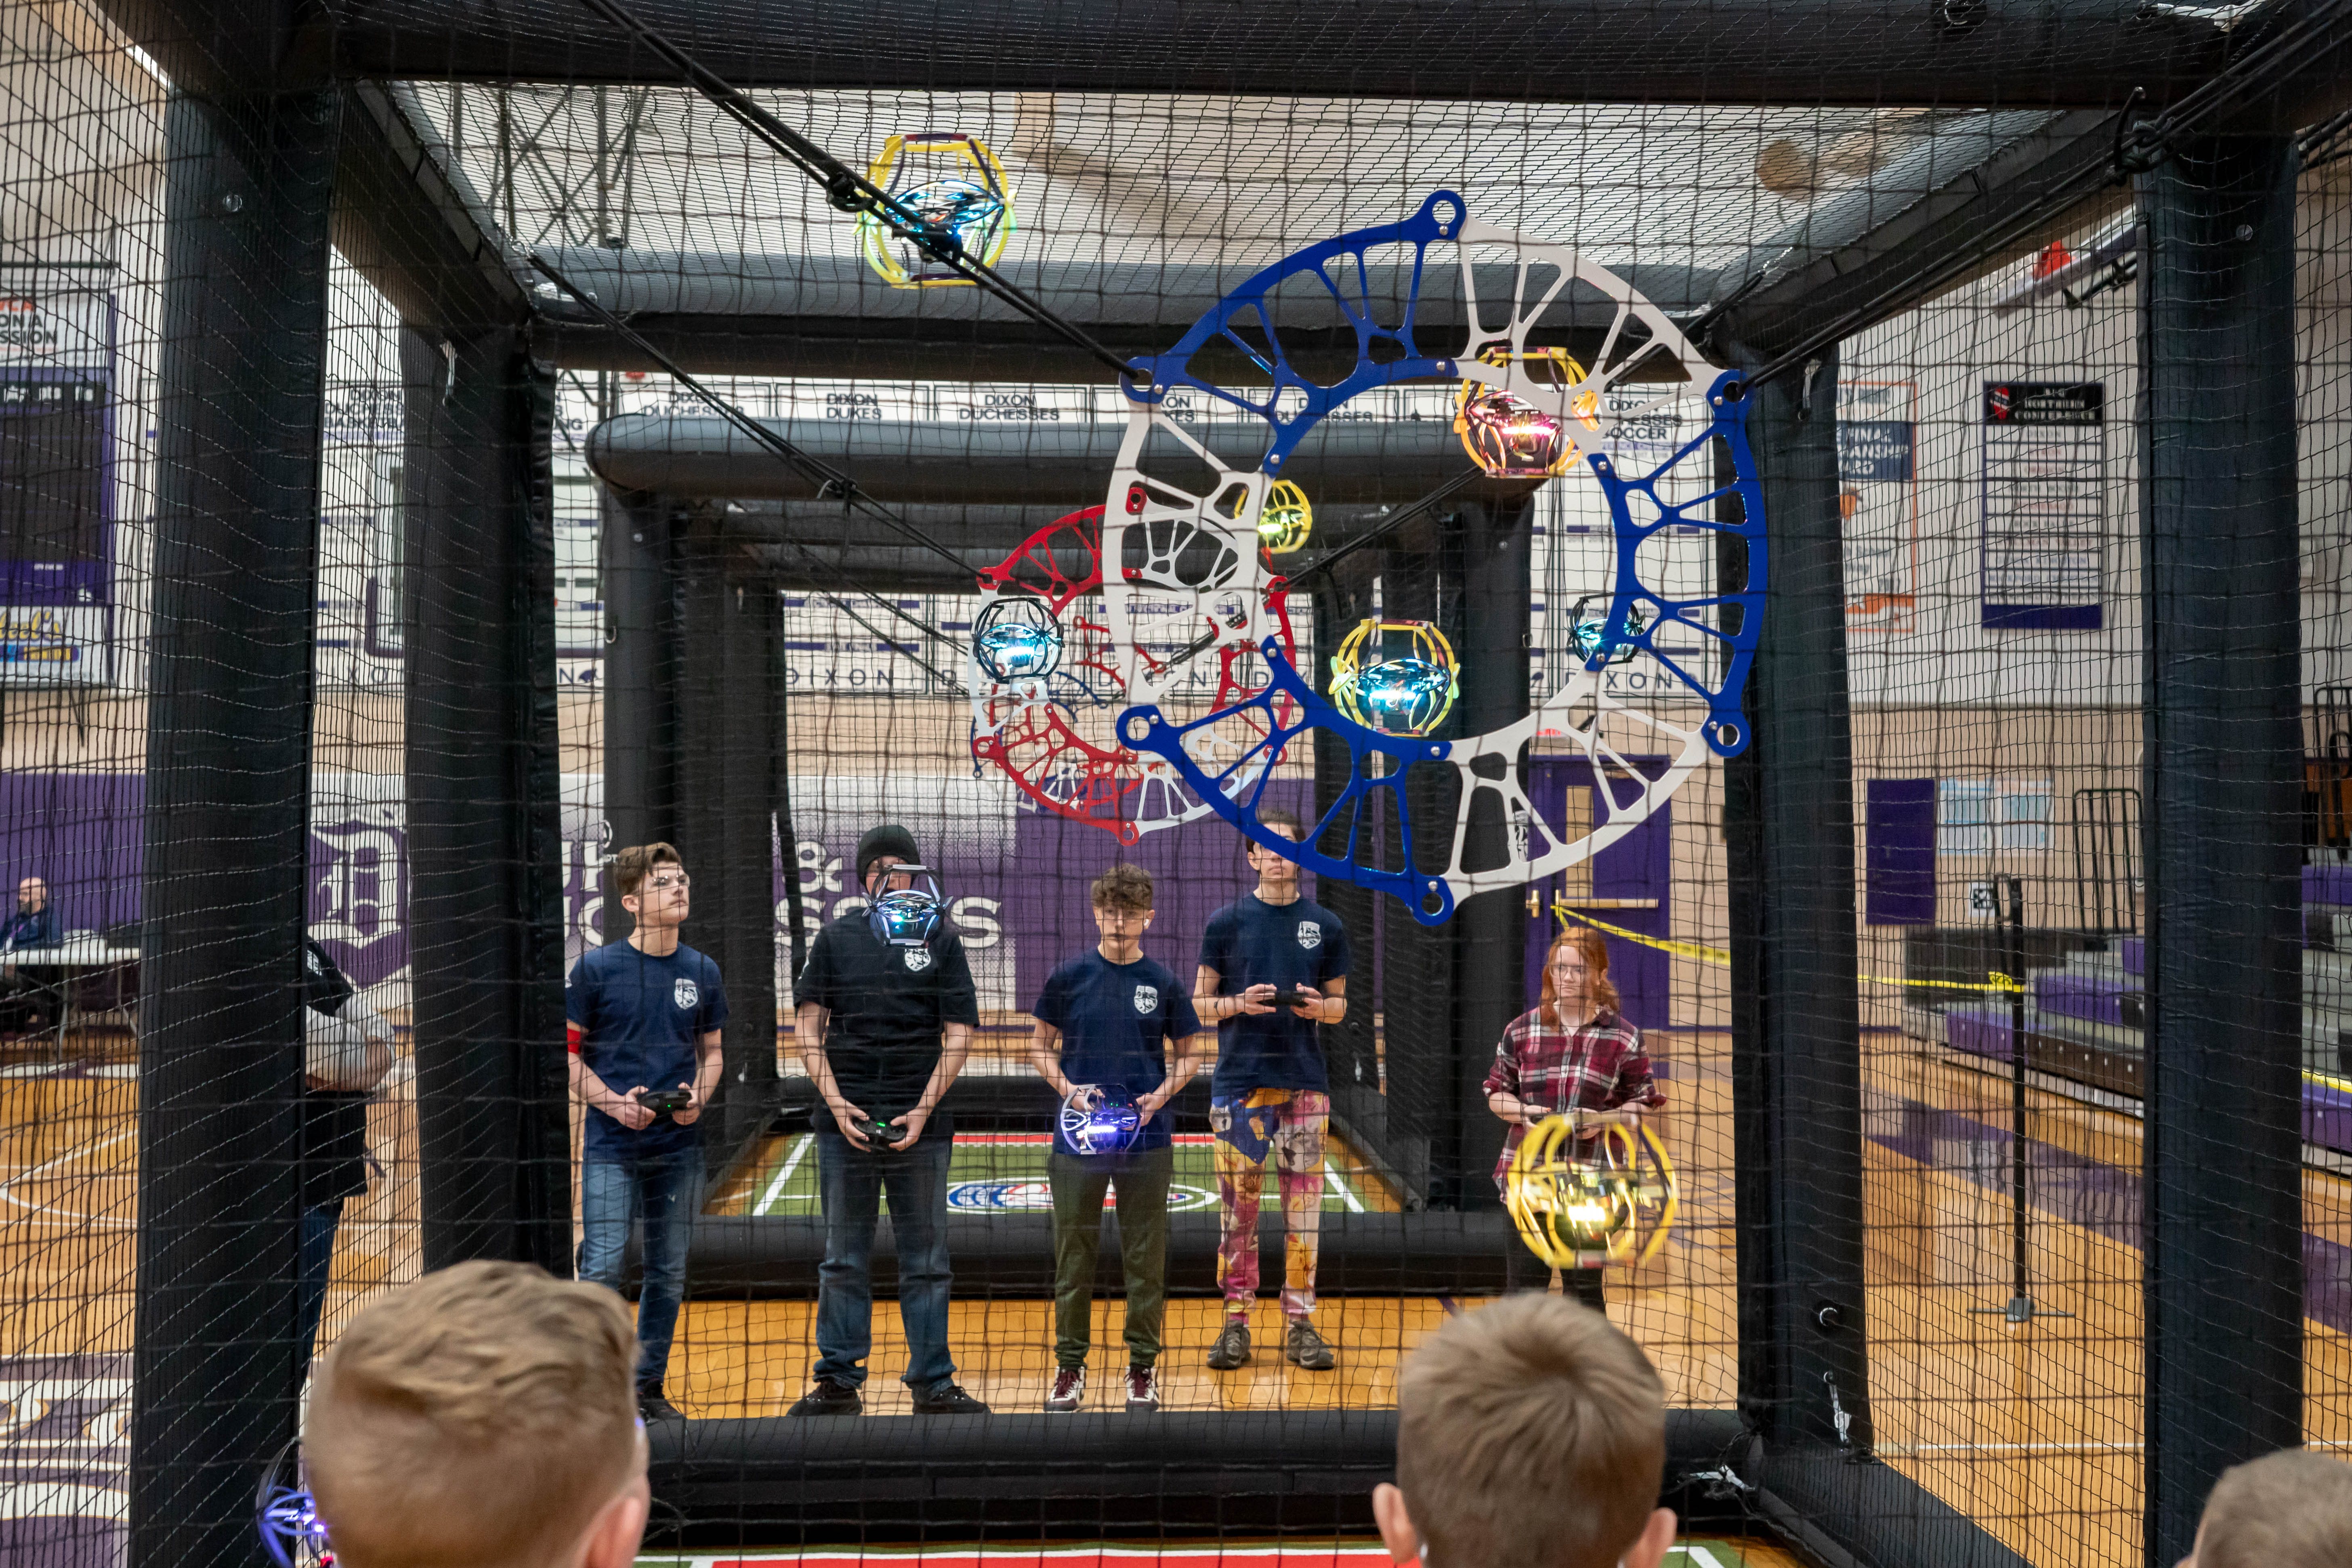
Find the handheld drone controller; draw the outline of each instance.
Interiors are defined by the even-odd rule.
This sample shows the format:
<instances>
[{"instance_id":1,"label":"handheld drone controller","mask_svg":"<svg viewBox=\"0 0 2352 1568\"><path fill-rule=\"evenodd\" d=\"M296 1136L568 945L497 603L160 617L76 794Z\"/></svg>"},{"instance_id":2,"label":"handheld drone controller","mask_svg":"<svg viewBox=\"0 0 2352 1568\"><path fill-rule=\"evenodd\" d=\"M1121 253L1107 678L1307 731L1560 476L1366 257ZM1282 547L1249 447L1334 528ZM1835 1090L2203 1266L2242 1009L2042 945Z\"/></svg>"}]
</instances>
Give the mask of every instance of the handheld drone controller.
<instances>
[{"instance_id":1,"label":"handheld drone controller","mask_svg":"<svg viewBox=\"0 0 2352 1568\"><path fill-rule=\"evenodd\" d=\"M885 1120L868 1117L856 1123L857 1130L870 1142L887 1145L900 1142L904 1136L904 1130Z\"/></svg>"},{"instance_id":2,"label":"handheld drone controller","mask_svg":"<svg viewBox=\"0 0 2352 1568\"><path fill-rule=\"evenodd\" d=\"M657 1115L673 1113L692 1108L694 1098L690 1091L683 1089L648 1089L638 1097L638 1103Z\"/></svg>"},{"instance_id":3,"label":"handheld drone controller","mask_svg":"<svg viewBox=\"0 0 2352 1568\"><path fill-rule=\"evenodd\" d=\"M1301 992L1294 988L1286 987L1277 990L1276 994L1270 999L1270 1005L1280 1010L1286 1011L1308 1001Z\"/></svg>"}]
</instances>

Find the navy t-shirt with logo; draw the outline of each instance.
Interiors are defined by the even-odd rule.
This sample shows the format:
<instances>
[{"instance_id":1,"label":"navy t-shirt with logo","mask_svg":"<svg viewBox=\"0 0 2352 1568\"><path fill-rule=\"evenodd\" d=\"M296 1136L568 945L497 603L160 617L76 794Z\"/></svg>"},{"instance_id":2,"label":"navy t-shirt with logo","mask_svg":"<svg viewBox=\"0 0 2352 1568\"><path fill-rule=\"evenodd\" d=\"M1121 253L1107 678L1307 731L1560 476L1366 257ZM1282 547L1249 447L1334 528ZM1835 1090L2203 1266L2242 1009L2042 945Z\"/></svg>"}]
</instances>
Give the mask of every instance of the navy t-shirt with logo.
<instances>
[{"instance_id":1,"label":"navy t-shirt with logo","mask_svg":"<svg viewBox=\"0 0 2352 1568\"><path fill-rule=\"evenodd\" d=\"M921 948L888 946L873 933L866 912L859 910L835 918L820 931L795 986L796 1005L825 1006L832 1013L824 1049L842 1097L870 1117L886 1121L913 1110L940 1058L943 1029L949 1023L978 1026L977 995L961 943L957 934L941 927ZM926 1137L952 1135L952 1117L941 1110L926 1123ZM830 1115L818 1115L820 1132L836 1128Z\"/></svg>"},{"instance_id":2,"label":"navy t-shirt with logo","mask_svg":"<svg viewBox=\"0 0 2352 1568\"><path fill-rule=\"evenodd\" d=\"M1328 981L1348 975L1350 952L1343 925L1330 911L1305 898L1282 905L1269 905L1252 893L1212 915L1203 933L1199 963L1220 975L1219 995L1234 995L1259 983L1289 989L1304 984L1322 990ZM1212 1086L1213 1098L1233 1098L1263 1087L1328 1092L1328 1072L1316 1023L1283 1007L1268 1015L1236 1015L1219 1022L1220 1047Z\"/></svg>"},{"instance_id":3,"label":"navy t-shirt with logo","mask_svg":"<svg viewBox=\"0 0 2352 1568\"><path fill-rule=\"evenodd\" d=\"M697 1079L697 1043L702 1035L724 1026L729 1009L717 964L706 955L682 943L667 955L651 956L625 940L590 950L577 963L566 983L566 1018L583 1033L580 1053L585 1065L616 1095L641 1085L651 1090L672 1089ZM643 1129L631 1130L598 1108L587 1109L583 1145L589 1156L647 1157L689 1147L698 1136L696 1126L677 1124L667 1111Z\"/></svg>"},{"instance_id":4,"label":"navy t-shirt with logo","mask_svg":"<svg viewBox=\"0 0 2352 1568\"><path fill-rule=\"evenodd\" d=\"M1103 958L1098 949L1062 963L1049 976L1033 1010L1034 1016L1062 1032L1061 1068L1069 1082L1119 1089L1134 1100L1158 1088L1167 1076L1163 1042L1199 1034L1202 1027L1185 988L1166 966L1144 955L1120 965ZM1133 1149L1139 1152L1170 1146L1171 1116L1163 1110L1144 1125ZM1062 1134L1056 1121L1054 1147L1063 1153L1075 1153Z\"/></svg>"}]
</instances>

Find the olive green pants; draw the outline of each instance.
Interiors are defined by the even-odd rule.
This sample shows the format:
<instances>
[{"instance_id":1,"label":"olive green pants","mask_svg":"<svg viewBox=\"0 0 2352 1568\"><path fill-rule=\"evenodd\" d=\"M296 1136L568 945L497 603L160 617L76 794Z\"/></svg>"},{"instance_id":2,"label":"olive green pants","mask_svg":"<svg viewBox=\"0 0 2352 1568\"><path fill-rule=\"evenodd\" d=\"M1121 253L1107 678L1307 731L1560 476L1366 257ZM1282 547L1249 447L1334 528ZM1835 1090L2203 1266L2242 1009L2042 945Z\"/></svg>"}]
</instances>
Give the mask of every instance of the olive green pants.
<instances>
[{"instance_id":1,"label":"olive green pants","mask_svg":"<svg viewBox=\"0 0 2352 1568\"><path fill-rule=\"evenodd\" d=\"M1091 1314L1106 1193L1116 1188L1127 1302L1124 1337L1132 1366L1153 1366L1160 1352L1165 1295L1168 1194L1172 1169L1172 1147L1114 1157L1090 1160L1055 1151L1047 1158L1055 1218L1056 1363L1062 1368L1084 1366L1091 1346Z\"/></svg>"}]
</instances>

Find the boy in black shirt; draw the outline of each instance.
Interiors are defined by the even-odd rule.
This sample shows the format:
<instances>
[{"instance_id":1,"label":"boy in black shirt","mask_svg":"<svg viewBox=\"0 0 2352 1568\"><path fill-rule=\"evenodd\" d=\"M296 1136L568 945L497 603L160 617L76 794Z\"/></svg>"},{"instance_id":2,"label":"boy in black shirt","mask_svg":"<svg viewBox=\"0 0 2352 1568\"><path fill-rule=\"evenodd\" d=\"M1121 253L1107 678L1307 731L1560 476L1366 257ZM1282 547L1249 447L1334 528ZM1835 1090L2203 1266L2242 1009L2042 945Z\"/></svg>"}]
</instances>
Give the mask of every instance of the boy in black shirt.
<instances>
[{"instance_id":1,"label":"boy in black shirt","mask_svg":"<svg viewBox=\"0 0 2352 1568\"><path fill-rule=\"evenodd\" d=\"M1164 1303L1167 1196L1172 1168L1172 1139L1165 1106L1193 1074L1195 1058L1187 1050L1202 1027L1173 971L1141 953L1140 940L1153 916L1153 879L1139 867L1119 864L1093 882L1090 902L1101 939L1095 950L1061 964L1047 979L1034 1011L1032 1063L1062 1100L1086 1084L1131 1099L1143 1119L1132 1146L1118 1153L1080 1153L1057 1127L1047 1163L1055 1213L1056 1371L1044 1407L1050 1413L1074 1413L1083 1403L1094 1284L1105 1195L1116 1186L1127 1299L1125 1335L1130 1362L1123 1391L1129 1413L1156 1412L1160 1403L1156 1370ZM1168 1041L1176 1043L1173 1063L1165 1059Z\"/></svg>"},{"instance_id":2,"label":"boy in black shirt","mask_svg":"<svg viewBox=\"0 0 2352 1568\"><path fill-rule=\"evenodd\" d=\"M873 931L868 910L837 917L819 932L796 986L796 1040L824 1110L816 1117L816 1142L826 1247L820 1275L814 1388L790 1410L793 1415L858 1415L871 1336L870 1255L881 1196L887 1190L898 1254L900 1315L911 1355L906 1381L918 1414L985 1413L987 1406L957 1386L947 1335L951 1274L943 1229L953 1124L938 1109L967 1057L978 1015L974 987L959 938L941 926L918 945L892 946ZM913 837L902 826L887 825L867 831L855 852L859 881L870 900L912 885L892 868L919 862Z\"/></svg>"},{"instance_id":3,"label":"boy in black shirt","mask_svg":"<svg viewBox=\"0 0 2352 1568\"><path fill-rule=\"evenodd\" d=\"M1212 1370L1230 1370L1251 1359L1249 1315L1259 1283L1257 1221L1265 1166L1278 1169L1286 1230L1286 1278L1280 1303L1287 1323L1285 1357L1308 1371L1333 1368L1334 1352L1311 1323L1318 1249L1325 1141L1329 1111L1328 1082L1317 1026L1344 1019L1349 953L1346 930L1333 913L1301 896L1297 864L1252 842L1247 861L1259 879L1255 890L1212 916L1203 934L1193 997L1200 1017L1220 1026L1220 1047L1211 1089L1222 1226L1219 1274L1227 1319L1207 1358ZM1284 811L1265 810L1259 821L1297 841L1304 832L1297 819Z\"/></svg>"}]
</instances>

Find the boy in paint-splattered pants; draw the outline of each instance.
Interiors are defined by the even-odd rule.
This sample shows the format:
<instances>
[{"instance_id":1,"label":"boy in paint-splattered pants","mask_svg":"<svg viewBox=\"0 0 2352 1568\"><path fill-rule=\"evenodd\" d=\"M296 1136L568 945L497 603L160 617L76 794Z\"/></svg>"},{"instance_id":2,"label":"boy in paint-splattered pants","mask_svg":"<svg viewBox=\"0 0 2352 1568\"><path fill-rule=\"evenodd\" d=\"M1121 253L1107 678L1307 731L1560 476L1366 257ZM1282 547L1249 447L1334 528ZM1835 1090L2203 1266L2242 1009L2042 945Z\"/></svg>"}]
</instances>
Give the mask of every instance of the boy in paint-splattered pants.
<instances>
[{"instance_id":1,"label":"boy in paint-splattered pants","mask_svg":"<svg viewBox=\"0 0 2352 1568\"><path fill-rule=\"evenodd\" d=\"M1286 1321L1285 1358L1311 1372L1332 1369L1335 1352L1311 1323L1318 1258L1325 1138L1329 1114L1328 1080L1318 1027L1345 1018L1349 947L1346 931L1334 914L1302 896L1297 864L1252 842L1247 861L1259 879L1255 891L1212 916L1203 934L1193 1001L1202 1024L1218 1024L1221 1042L1211 1092L1222 1224L1219 1271L1226 1320L1207 1358L1212 1370L1232 1370L1251 1359L1249 1316L1260 1280L1256 1227L1266 1167L1271 1163L1278 1173L1286 1220L1286 1278L1280 1303ZM1303 831L1295 816L1271 809L1260 813L1260 823L1297 842Z\"/></svg>"},{"instance_id":2,"label":"boy in paint-splattered pants","mask_svg":"<svg viewBox=\"0 0 2352 1568\"><path fill-rule=\"evenodd\" d=\"M1279 1301L1286 1321L1304 1323L1314 1310L1329 1096L1317 1091L1260 1088L1234 1101L1213 1099L1213 1154L1221 1213L1225 1218L1219 1252L1218 1278L1230 1318L1246 1317L1261 1279L1257 1229L1266 1166L1276 1168L1286 1222L1285 1285Z\"/></svg>"}]
</instances>

